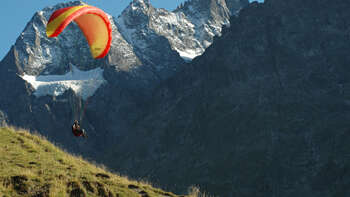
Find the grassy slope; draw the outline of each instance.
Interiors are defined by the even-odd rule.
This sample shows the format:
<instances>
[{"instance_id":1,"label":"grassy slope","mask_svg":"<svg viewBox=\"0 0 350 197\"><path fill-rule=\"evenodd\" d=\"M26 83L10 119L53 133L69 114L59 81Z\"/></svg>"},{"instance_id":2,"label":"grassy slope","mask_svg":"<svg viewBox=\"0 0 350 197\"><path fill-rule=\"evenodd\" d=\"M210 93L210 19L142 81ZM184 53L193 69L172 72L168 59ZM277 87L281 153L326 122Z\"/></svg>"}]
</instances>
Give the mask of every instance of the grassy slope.
<instances>
[{"instance_id":1,"label":"grassy slope","mask_svg":"<svg viewBox=\"0 0 350 197\"><path fill-rule=\"evenodd\" d=\"M171 193L156 189L149 185L144 183L128 180L127 178L118 176L89 163L81 158L73 156L63 151L56 147L48 141L36 135L33 135L25 131L15 131L9 128L0 128L0 197L6 196L10 197L21 196L63 196L96 196L117 197L162 196L178 196Z\"/></svg>"}]
</instances>

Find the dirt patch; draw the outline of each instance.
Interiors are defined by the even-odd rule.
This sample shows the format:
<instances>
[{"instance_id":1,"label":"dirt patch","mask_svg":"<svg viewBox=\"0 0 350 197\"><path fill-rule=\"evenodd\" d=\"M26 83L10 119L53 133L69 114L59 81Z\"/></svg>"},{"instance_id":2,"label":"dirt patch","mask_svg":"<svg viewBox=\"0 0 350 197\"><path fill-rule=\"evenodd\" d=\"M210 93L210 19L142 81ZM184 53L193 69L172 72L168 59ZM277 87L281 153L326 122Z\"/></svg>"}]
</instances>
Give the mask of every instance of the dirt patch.
<instances>
[{"instance_id":1,"label":"dirt patch","mask_svg":"<svg viewBox=\"0 0 350 197\"><path fill-rule=\"evenodd\" d=\"M23 168L25 168L25 166L21 164L14 164L17 166Z\"/></svg>"},{"instance_id":2,"label":"dirt patch","mask_svg":"<svg viewBox=\"0 0 350 197\"><path fill-rule=\"evenodd\" d=\"M133 190L139 194L142 196L140 197L149 197L148 193L140 188L139 186L131 184L130 185L129 183L128 188Z\"/></svg>"},{"instance_id":3,"label":"dirt patch","mask_svg":"<svg viewBox=\"0 0 350 197\"><path fill-rule=\"evenodd\" d=\"M57 161L61 164L65 164L63 160L64 159L58 159Z\"/></svg>"},{"instance_id":4,"label":"dirt patch","mask_svg":"<svg viewBox=\"0 0 350 197\"><path fill-rule=\"evenodd\" d=\"M139 187L135 185L131 184L129 184L128 187L130 189L139 189Z\"/></svg>"},{"instance_id":5,"label":"dirt patch","mask_svg":"<svg viewBox=\"0 0 350 197\"><path fill-rule=\"evenodd\" d=\"M140 197L149 197L148 193L147 192L142 190L143 191L141 191L138 193L142 196Z\"/></svg>"},{"instance_id":6,"label":"dirt patch","mask_svg":"<svg viewBox=\"0 0 350 197\"><path fill-rule=\"evenodd\" d=\"M100 173L96 174L96 177L105 178L110 178L110 176L106 174Z\"/></svg>"},{"instance_id":7,"label":"dirt patch","mask_svg":"<svg viewBox=\"0 0 350 197\"><path fill-rule=\"evenodd\" d=\"M12 184L15 191L19 194L24 194L28 193L28 185L26 185L26 181L29 179L25 176L12 176L11 179L11 184Z\"/></svg>"},{"instance_id":8,"label":"dirt patch","mask_svg":"<svg viewBox=\"0 0 350 197\"><path fill-rule=\"evenodd\" d=\"M17 139L19 142L23 144L24 142L24 140L20 137L17 138Z\"/></svg>"}]
</instances>

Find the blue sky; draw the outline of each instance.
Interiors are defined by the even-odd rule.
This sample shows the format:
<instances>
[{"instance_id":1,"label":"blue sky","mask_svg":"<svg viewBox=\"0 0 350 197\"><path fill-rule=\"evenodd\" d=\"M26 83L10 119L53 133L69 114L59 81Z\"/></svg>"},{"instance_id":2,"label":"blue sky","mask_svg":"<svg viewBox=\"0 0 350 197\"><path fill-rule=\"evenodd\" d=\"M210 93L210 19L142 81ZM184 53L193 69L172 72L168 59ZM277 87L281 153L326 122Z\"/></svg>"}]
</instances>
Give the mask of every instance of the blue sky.
<instances>
[{"instance_id":1,"label":"blue sky","mask_svg":"<svg viewBox=\"0 0 350 197\"><path fill-rule=\"evenodd\" d=\"M6 55L10 48L15 42L17 38L23 30L25 26L29 21L35 12L40 10L48 6L52 6L58 3L63 2L68 2L63 0L6 0L1 2L0 13L0 22L4 28L0 32L0 61ZM84 0L87 4L93 5L100 8L109 14L114 16L118 16L121 12L132 0ZM180 3L186 0L151 0L152 6L159 8L164 8L168 10L171 10L177 7Z\"/></svg>"}]
</instances>

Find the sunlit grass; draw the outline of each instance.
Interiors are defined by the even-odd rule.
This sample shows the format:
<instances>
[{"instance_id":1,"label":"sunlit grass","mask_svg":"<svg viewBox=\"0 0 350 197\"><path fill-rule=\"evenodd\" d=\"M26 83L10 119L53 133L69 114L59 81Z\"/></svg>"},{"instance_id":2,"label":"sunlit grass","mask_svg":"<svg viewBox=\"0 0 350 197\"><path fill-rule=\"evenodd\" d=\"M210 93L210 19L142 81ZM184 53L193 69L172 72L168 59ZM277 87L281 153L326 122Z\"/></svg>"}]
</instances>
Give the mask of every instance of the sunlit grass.
<instances>
[{"instance_id":1,"label":"sunlit grass","mask_svg":"<svg viewBox=\"0 0 350 197\"><path fill-rule=\"evenodd\" d=\"M88 162L81 157L72 155L58 148L51 143L44 137L37 134L32 134L22 129L14 128L0 128L0 194L8 197L41 195L42 196L55 196L60 197L69 196L76 191L83 196L96 196L104 194L107 196L134 197L145 196L175 196L177 195L154 188L148 183L140 181L133 181L127 178L111 173L102 166L97 166Z\"/></svg>"}]
</instances>

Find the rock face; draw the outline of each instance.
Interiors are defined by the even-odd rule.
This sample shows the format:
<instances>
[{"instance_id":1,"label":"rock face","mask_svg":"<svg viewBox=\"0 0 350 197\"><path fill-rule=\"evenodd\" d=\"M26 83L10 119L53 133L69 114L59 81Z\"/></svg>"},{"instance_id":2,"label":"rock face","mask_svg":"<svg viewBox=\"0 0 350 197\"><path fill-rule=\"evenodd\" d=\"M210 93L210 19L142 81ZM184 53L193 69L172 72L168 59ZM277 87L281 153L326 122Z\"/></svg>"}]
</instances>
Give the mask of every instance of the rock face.
<instances>
[{"instance_id":1,"label":"rock face","mask_svg":"<svg viewBox=\"0 0 350 197\"><path fill-rule=\"evenodd\" d=\"M244 0L234 1L230 1L230 9L226 4L226 0L196 0L186 1L184 5L179 6L175 11L171 12L163 9L159 9L152 7L149 0L134 0L123 12L117 19L117 25L123 36L132 46L136 46L136 50L140 52L139 56L146 56L146 60L153 54L160 54L156 51L159 47L162 50L168 46L162 46L155 37L165 38L169 41L162 41L166 44L170 44L171 49L177 51L184 60L191 60L195 57L202 54L207 47L211 44L214 36L221 35L221 29L223 25L229 25L229 18L231 14L235 14L241 8L247 5L248 1ZM163 62L171 62L168 56L161 57L157 56L158 61Z\"/></svg>"},{"instance_id":2,"label":"rock face","mask_svg":"<svg viewBox=\"0 0 350 197\"><path fill-rule=\"evenodd\" d=\"M209 47L202 56L195 59L182 71L162 84L153 95L153 99L143 105L148 106L141 118L136 119L128 137L121 140L114 146L114 152L106 156L120 162L111 161L110 166L130 176L148 177L152 181L180 191L185 190L188 185L197 184L204 190L218 196L350 196L349 182L350 155L350 129L350 58L348 54L350 43L349 35L350 31L350 2L338 0L332 1L321 0L309 2L298 0L291 1L269 0L263 4L253 3L241 10L237 18L232 18L230 28L224 29L222 37L214 39L214 44Z\"/></svg>"},{"instance_id":3,"label":"rock face","mask_svg":"<svg viewBox=\"0 0 350 197\"><path fill-rule=\"evenodd\" d=\"M171 49L177 51L184 60L191 60L195 57L202 54L207 47L213 42L213 37L221 34L221 29L223 25L229 25L229 18L232 12L234 14L241 8L247 5L248 1L242 0L234 2L229 0L231 9L228 8L225 0L215 1L217 0L191 0L182 5L172 12L162 9L153 8L149 0L134 0L123 12L117 19L117 25L123 36L132 46L136 46L136 50L140 57L147 56L143 59L150 59L149 57L160 53L157 50L165 50L169 45L161 46L161 40L155 39L158 37L165 38L169 41L163 40L163 43L170 44ZM157 60L161 62L172 62L168 55L163 57L157 56ZM157 69L163 69L155 67Z\"/></svg>"}]
</instances>

